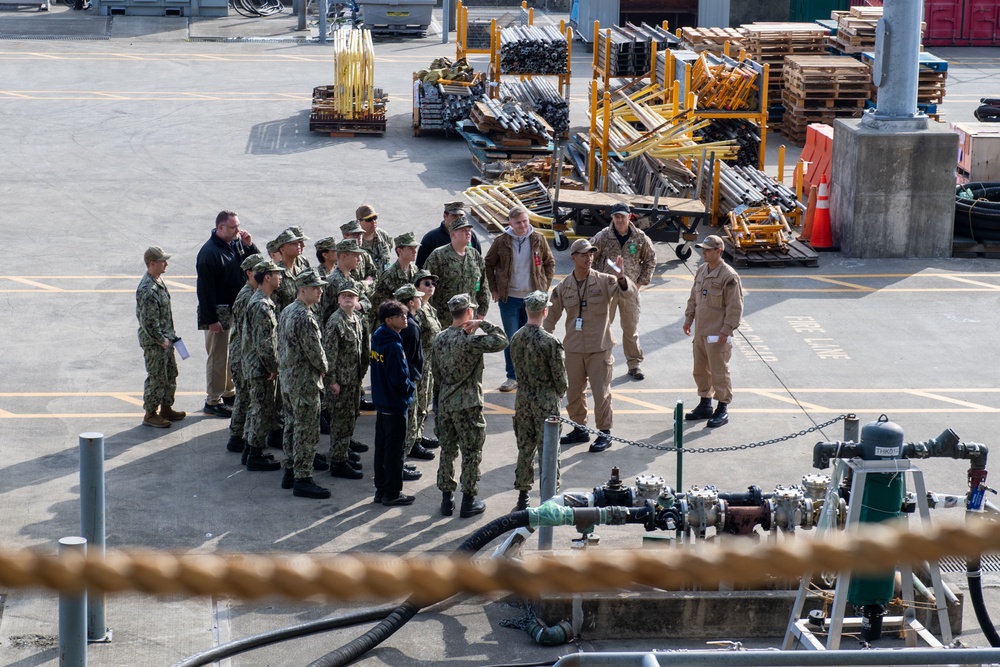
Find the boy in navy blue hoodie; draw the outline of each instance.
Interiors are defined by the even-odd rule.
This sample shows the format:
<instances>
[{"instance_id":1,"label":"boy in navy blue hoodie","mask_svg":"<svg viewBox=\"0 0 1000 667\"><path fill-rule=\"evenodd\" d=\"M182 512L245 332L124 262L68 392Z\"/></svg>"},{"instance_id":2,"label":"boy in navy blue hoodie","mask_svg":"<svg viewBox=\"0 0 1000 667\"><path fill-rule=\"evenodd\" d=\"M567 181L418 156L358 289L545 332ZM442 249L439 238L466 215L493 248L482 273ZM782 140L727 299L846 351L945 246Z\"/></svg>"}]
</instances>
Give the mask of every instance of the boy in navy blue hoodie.
<instances>
[{"instance_id":1,"label":"boy in navy blue hoodie","mask_svg":"<svg viewBox=\"0 0 1000 667\"><path fill-rule=\"evenodd\" d=\"M396 300L385 302L378 307L378 318L383 324L372 334L370 374L372 389L372 399L377 411L374 449L375 501L387 506L404 506L414 503L414 497L402 494L402 482L407 419L407 411L413 399L415 389L404 352L400 332L407 326L406 309Z\"/></svg>"}]
</instances>

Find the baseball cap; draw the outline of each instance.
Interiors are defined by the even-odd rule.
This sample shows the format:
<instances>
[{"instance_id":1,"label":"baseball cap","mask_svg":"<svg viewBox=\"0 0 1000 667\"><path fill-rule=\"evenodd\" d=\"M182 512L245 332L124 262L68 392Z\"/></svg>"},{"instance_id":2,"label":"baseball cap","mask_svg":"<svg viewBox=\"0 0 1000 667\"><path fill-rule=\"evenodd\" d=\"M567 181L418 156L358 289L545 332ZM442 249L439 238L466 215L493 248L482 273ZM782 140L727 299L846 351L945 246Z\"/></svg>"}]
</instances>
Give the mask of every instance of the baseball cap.
<instances>
[{"instance_id":1,"label":"baseball cap","mask_svg":"<svg viewBox=\"0 0 1000 667\"><path fill-rule=\"evenodd\" d=\"M549 298L547 293L542 291L534 291L527 295L524 300L525 309L531 311L540 311L551 305Z\"/></svg>"},{"instance_id":2,"label":"baseball cap","mask_svg":"<svg viewBox=\"0 0 1000 667\"><path fill-rule=\"evenodd\" d=\"M316 271L312 269L306 269L298 274L295 279L297 287L317 287L326 285L326 281L322 279Z\"/></svg>"},{"instance_id":3,"label":"baseball cap","mask_svg":"<svg viewBox=\"0 0 1000 667\"><path fill-rule=\"evenodd\" d=\"M699 248L718 249L724 248L724 243L722 238L716 235L710 235L702 242L695 245Z\"/></svg>"},{"instance_id":4,"label":"baseball cap","mask_svg":"<svg viewBox=\"0 0 1000 667\"><path fill-rule=\"evenodd\" d=\"M449 311L452 312L467 309L472 307L472 299L467 293L460 293L450 298L447 303Z\"/></svg>"},{"instance_id":5,"label":"baseball cap","mask_svg":"<svg viewBox=\"0 0 1000 667\"><path fill-rule=\"evenodd\" d=\"M449 231L452 232L457 231L464 228L471 228L472 224L464 214L462 216L451 222L449 226Z\"/></svg>"},{"instance_id":6,"label":"baseball cap","mask_svg":"<svg viewBox=\"0 0 1000 667\"><path fill-rule=\"evenodd\" d=\"M417 297L421 297L424 296L424 292L417 290L414 285L407 283L398 288L394 293L394 297L399 300L404 301Z\"/></svg>"},{"instance_id":7,"label":"baseball cap","mask_svg":"<svg viewBox=\"0 0 1000 667\"><path fill-rule=\"evenodd\" d=\"M364 204L356 209L356 214L355 216L356 220L360 221L372 216L377 215L377 213L371 204Z\"/></svg>"},{"instance_id":8,"label":"baseball cap","mask_svg":"<svg viewBox=\"0 0 1000 667\"><path fill-rule=\"evenodd\" d=\"M151 246L145 251L143 256L145 264L148 264L153 261L167 260L173 255L167 254L160 246Z\"/></svg>"},{"instance_id":9,"label":"baseball cap","mask_svg":"<svg viewBox=\"0 0 1000 667\"><path fill-rule=\"evenodd\" d=\"M449 202L444 204L444 212L451 214L463 214L465 207L465 203L461 201L456 201L454 202Z\"/></svg>"},{"instance_id":10,"label":"baseball cap","mask_svg":"<svg viewBox=\"0 0 1000 667\"><path fill-rule=\"evenodd\" d=\"M352 220L340 226L340 229L343 235L349 235L361 233L364 233L364 229L361 227L360 223L356 220Z\"/></svg>"},{"instance_id":11,"label":"baseball cap","mask_svg":"<svg viewBox=\"0 0 1000 667\"><path fill-rule=\"evenodd\" d=\"M579 254L593 252L597 251L596 247L593 246L588 239L578 239L570 246L571 254Z\"/></svg>"},{"instance_id":12,"label":"baseball cap","mask_svg":"<svg viewBox=\"0 0 1000 667\"><path fill-rule=\"evenodd\" d=\"M619 202L614 205L611 210L611 215L618 214L629 214L629 207L626 203Z\"/></svg>"},{"instance_id":13,"label":"baseball cap","mask_svg":"<svg viewBox=\"0 0 1000 667\"><path fill-rule=\"evenodd\" d=\"M260 253L256 253L250 255L243 260L240 266L243 271L254 269L260 262L264 261L264 257Z\"/></svg>"},{"instance_id":14,"label":"baseball cap","mask_svg":"<svg viewBox=\"0 0 1000 667\"><path fill-rule=\"evenodd\" d=\"M355 239L346 239L337 243L336 248L336 252L351 252L359 254L365 252L359 245Z\"/></svg>"}]
</instances>

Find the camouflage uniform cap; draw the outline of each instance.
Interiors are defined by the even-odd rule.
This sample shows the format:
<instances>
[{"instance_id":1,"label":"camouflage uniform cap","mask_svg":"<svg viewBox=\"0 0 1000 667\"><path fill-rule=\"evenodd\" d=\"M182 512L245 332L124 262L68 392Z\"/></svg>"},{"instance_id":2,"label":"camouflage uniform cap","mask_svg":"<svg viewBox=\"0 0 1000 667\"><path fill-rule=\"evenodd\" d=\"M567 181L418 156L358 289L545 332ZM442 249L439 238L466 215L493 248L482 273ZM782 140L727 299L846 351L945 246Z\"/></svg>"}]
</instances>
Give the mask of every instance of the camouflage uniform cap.
<instances>
[{"instance_id":1,"label":"camouflage uniform cap","mask_svg":"<svg viewBox=\"0 0 1000 667\"><path fill-rule=\"evenodd\" d=\"M553 304L549 301L549 296L546 292L540 291L533 291L524 298L525 309L529 311L540 311Z\"/></svg>"},{"instance_id":2,"label":"camouflage uniform cap","mask_svg":"<svg viewBox=\"0 0 1000 667\"><path fill-rule=\"evenodd\" d=\"M253 269L264 260L263 254L258 253L250 255L243 260L240 266L243 271L247 271Z\"/></svg>"},{"instance_id":3,"label":"camouflage uniform cap","mask_svg":"<svg viewBox=\"0 0 1000 667\"><path fill-rule=\"evenodd\" d=\"M415 275L412 282L415 286L419 285L421 281L428 278L435 281L435 282L439 280L439 277L431 273L425 269L421 269Z\"/></svg>"},{"instance_id":4,"label":"camouflage uniform cap","mask_svg":"<svg viewBox=\"0 0 1000 667\"><path fill-rule=\"evenodd\" d=\"M365 252L355 239L346 239L348 240L343 240L337 243L336 250L338 253L343 252L361 253Z\"/></svg>"},{"instance_id":5,"label":"camouflage uniform cap","mask_svg":"<svg viewBox=\"0 0 1000 667\"><path fill-rule=\"evenodd\" d=\"M151 246L145 251L143 256L145 265L153 261L167 260L173 255L167 254L160 246Z\"/></svg>"},{"instance_id":6,"label":"camouflage uniform cap","mask_svg":"<svg viewBox=\"0 0 1000 667\"><path fill-rule=\"evenodd\" d=\"M396 248L403 247L418 247L421 245L419 241L417 241L413 232L407 232L393 239Z\"/></svg>"},{"instance_id":7,"label":"camouflage uniform cap","mask_svg":"<svg viewBox=\"0 0 1000 667\"><path fill-rule=\"evenodd\" d=\"M355 296L360 296L358 288L350 281L342 280L339 285L337 291L338 296L345 293L349 293Z\"/></svg>"},{"instance_id":8,"label":"camouflage uniform cap","mask_svg":"<svg viewBox=\"0 0 1000 667\"><path fill-rule=\"evenodd\" d=\"M284 230L290 232L295 236L294 241L307 241L310 239L304 233L303 229L299 226L291 226Z\"/></svg>"},{"instance_id":9,"label":"camouflage uniform cap","mask_svg":"<svg viewBox=\"0 0 1000 667\"><path fill-rule=\"evenodd\" d=\"M340 226L340 230L344 236L348 235L361 233L365 232L357 220L352 220Z\"/></svg>"},{"instance_id":10,"label":"camouflage uniform cap","mask_svg":"<svg viewBox=\"0 0 1000 667\"><path fill-rule=\"evenodd\" d=\"M286 229L279 234L273 241L279 250L283 245L294 242L298 240L295 235L290 229Z\"/></svg>"},{"instance_id":11,"label":"camouflage uniform cap","mask_svg":"<svg viewBox=\"0 0 1000 667\"><path fill-rule=\"evenodd\" d=\"M411 284L404 284L396 290L393 294L396 299L402 302L404 302L414 298L424 296L424 292L417 290L415 286Z\"/></svg>"},{"instance_id":12,"label":"camouflage uniform cap","mask_svg":"<svg viewBox=\"0 0 1000 667\"><path fill-rule=\"evenodd\" d=\"M469 295L465 293L460 293L450 298L447 303L449 312L454 312L464 310L473 307L473 301Z\"/></svg>"},{"instance_id":13,"label":"camouflage uniform cap","mask_svg":"<svg viewBox=\"0 0 1000 667\"><path fill-rule=\"evenodd\" d=\"M464 228L471 228L472 224L464 214L458 218L450 223L449 228L449 232L454 232Z\"/></svg>"},{"instance_id":14,"label":"camouflage uniform cap","mask_svg":"<svg viewBox=\"0 0 1000 667\"><path fill-rule=\"evenodd\" d=\"M279 266L271 260L264 260L257 265L254 269L255 273L284 273L285 269Z\"/></svg>"},{"instance_id":15,"label":"camouflage uniform cap","mask_svg":"<svg viewBox=\"0 0 1000 667\"><path fill-rule=\"evenodd\" d=\"M334 237L325 237L318 240L314 243L315 248L319 251L335 250L336 246L338 242Z\"/></svg>"},{"instance_id":16,"label":"camouflage uniform cap","mask_svg":"<svg viewBox=\"0 0 1000 667\"><path fill-rule=\"evenodd\" d=\"M445 213L460 215L464 213L465 205L464 201L456 201L454 202L449 202L444 204L444 209Z\"/></svg>"},{"instance_id":17,"label":"camouflage uniform cap","mask_svg":"<svg viewBox=\"0 0 1000 667\"><path fill-rule=\"evenodd\" d=\"M266 243L266 249L269 254L278 252L280 248L275 239Z\"/></svg>"},{"instance_id":18,"label":"camouflage uniform cap","mask_svg":"<svg viewBox=\"0 0 1000 667\"><path fill-rule=\"evenodd\" d=\"M318 287L326 285L326 281L322 279L316 271L310 268L303 271L298 274L295 279L296 285L298 287Z\"/></svg>"}]
</instances>

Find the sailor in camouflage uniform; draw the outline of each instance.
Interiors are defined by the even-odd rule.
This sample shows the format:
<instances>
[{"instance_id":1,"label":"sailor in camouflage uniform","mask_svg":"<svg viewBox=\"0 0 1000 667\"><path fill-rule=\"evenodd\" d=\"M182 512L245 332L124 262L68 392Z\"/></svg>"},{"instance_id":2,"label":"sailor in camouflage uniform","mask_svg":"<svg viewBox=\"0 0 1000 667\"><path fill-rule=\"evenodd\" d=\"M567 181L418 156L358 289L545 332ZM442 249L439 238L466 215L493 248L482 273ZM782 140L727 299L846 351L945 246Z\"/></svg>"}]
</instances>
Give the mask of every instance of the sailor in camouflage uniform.
<instances>
[{"instance_id":1,"label":"sailor in camouflage uniform","mask_svg":"<svg viewBox=\"0 0 1000 667\"><path fill-rule=\"evenodd\" d=\"M541 327L550 305L547 292L535 291L524 298L528 322L511 337L509 350L518 380L518 385L515 402L514 428L518 451L514 487L520 492L515 510L526 510L534 478L533 463L536 453L541 454L544 423L547 417L560 414L559 403L568 386L568 381L562 344L558 339Z\"/></svg>"},{"instance_id":2,"label":"sailor in camouflage uniform","mask_svg":"<svg viewBox=\"0 0 1000 667\"><path fill-rule=\"evenodd\" d=\"M253 471L280 470L281 464L268 458L263 452L270 432L278 427L278 421L275 392L278 373L276 332L277 328L276 308L271 296L281 283L284 270L271 261L265 261L255 267L255 280L259 286L248 302L242 339L243 376L247 386L248 408L244 433L251 449L247 461L247 469Z\"/></svg>"},{"instance_id":3,"label":"sailor in camouflage uniform","mask_svg":"<svg viewBox=\"0 0 1000 667\"><path fill-rule=\"evenodd\" d=\"M472 225L463 215L450 223L451 244L433 250L425 263L424 268L431 273L439 276L437 289L431 303L436 309L443 326L449 326L452 320L447 305L448 301L457 294L470 294L474 300L476 307L476 318L484 318L490 305L490 293L485 270L485 263L481 254L469 245L472 234Z\"/></svg>"},{"instance_id":4,"label":"sailor in camouflage uniform","mask_svg":"<svg viewBox=\"0 0 1000 667\"><path fill-rule=\"evenodd\" d=\"M356 219L363 229L364 236L360 243L361 247L370 253L375 265L376 278L380 277L388 268L392 261L393 239L387 232L378 228L378 216L374 208L369 204L364 204L356 210Z\"/></svg>"},{"instance_id":5,"label":"sailor in camouflage uniform","mask_svg":"<svg viewBox=\"0 0 1000 667\"><path fill-rule=\"evenodd\" d=\"M379 278L374 287L371 300L373 312L377 312L378 306L385 301L392 299L396 290L405 285L411 284L417 270L415 259L419 243L412 232L408 232L399 236L395 237L394 241L397 258ZM376 328L374 315L370 320L372 329Z\"/></svg>"},{"instance_id":6,"label":"sailor in camouflage uniform","mask_svg":"<svg viewBox=\"0 0 1000 667\"><path fill-rule=\"evenodd\" d=\"M315 242L316 255L318 263L316 270L319 276L325 280L336 266L336 248L337 240L333 237L325 237Z\"/></svg>"},{"instance_id":7,"label":"sailor in camouflage uniform","mask_svg":"<svg viewBox=\"0 0 1000 667\"><path fill-rule=\"evenodd\" d=\"M144 414L143 425L161 428L169 427L172 421L182 420L187 413L173 410L178 372L173 346L176 337L173 324L170 295L160 276L165 272L170 257L158 245L145 250L144 259L147 269L136 290L136 316L139 322L138 337L143 351L147 377L144 385L143 400Z\"/></svg>"},{"instance_id":8,"label":"sailor in camouflage uniform","mask_svg":"<svg viewBox=\"0 0 1000 667\"><path fill-rule=\"evenodd\" d=\"M502 328L485 320L475 319L473 302L469 294L457 294L447 301L447 305L452 325L437 336L433 346L433 372L440 389L438 409L436 416L441 447L437 484L442 493L441 513L449 517L454 511L454 462L460 451L462 456L461 486L463 493L460 514L463 518L482 513L486 504L476 499L482 454L486 433L486 424L483 414L482 374L484 366L483 354L503 351L509 344ZM483 329L484 336L474 335L478 329Z\"/></svg>"},{"instance_id":9,"label":"sailor in camouflage uniform","mask_svg":"<svg viewBox=\"0 0 1000 667\"><path fill-rule=\"evenodd\" d=\"M247 278L247 283L241 289L232 305L232 321L230 330L229 355L231 374L236 390L230 423L230 437L226 447L228 451L238 453L242 452L244 456L243 464L245 464L245 457L249 455L249 447L244 437L247 406L246 385L243 379L242 368L242 332L245 326L246 309L250 299L258 287L254 277L254 268L265 260L260 253L255 253L244 259L240 266Z\"/></svg>"},{"instance_id":10,"label":"sailor in camouflage uniform","mask_svg":"<svg viewBox=\"0 0 1000 667\"><path fill-rule=\"evenodd\" d=\"M406 454L409 455L418 445L426 451L439 446L439 440L424 438L424 425L432 400L434 384L432 368L433 350L433 341L442 328L435 309L429 302L436 288L437 276L425 271L420 271L414 276L413 284L423 293L421 307L412 314L421 331L421 344L424 357L423 373L418 383L413 404L408 413L408 423L406 447Z\"/></svg>"},{"instance_id":11,"label":"sailor in camouflage uniform","mask_svg":"<svg viewBox=\"0 0 1000 667\"><path fill-rule=\"evenodd\" d=\"M358 286L351 281L341 281L337 295L338 307L325 323L323 334L323 344L330 369L325 377L325 397L327 410L331 416L330 431L330 471L332 476L350 479L361 479L363 475L359 463L352 462L349 449L357 418L362 379L367 371L370 359L370 339L362 317L355 312L358 301Z\"/></svg>"},{"instance_id":12,"label":"sailor in camouflage uniform","mask_svg":"<svg viewBox=\"0 0 1000 667\"><path fill-rule=\"evenodd\" d=\"M272 297L279 315L283 309L297 299L296 276L308 267L308 264L301 255L304 244L308 237L297 235L298 228L290 227L281 232L275 240L282 258L278 266L284 269L285 273L281 284Z\"/></svg>"},{"instance_id":13,"label":"sailor in camouflage uniform","mask_svg":"<svg viewBox=\"0 0 1000 667\"><path fill-rule=\"evenodd\" d=\"M285 427L284 441L285 469L282 487L286 489L290 482L295 496L313 498L327 498L331 495L329 490L319 486L313 480L313 465L320 434L320 414L322 403L323 376L327 373L327 360L322 346L320 328L311 307L320 301L325 283L313 269L307 269L296 276L297 298L281 312L278 324L278 359Z\"/></svg>"},{"instance_id":14,"label":"sailor in camouflage uniform","mask_svg":"<svg viewBox=\"0 0 1000 667\"><path fill-rule=\"evenodd\" d=\"M366 289L371 290L380 272L376 269L375 262L370 253L366 250L361 257L357 266L351 273L352 278L364 284ZM343 240L356 240L360 248L364 238L365 231L357 220L352 220L340 226Z\"/></svg>"},{"instance_id":15,"label":"sailor in camouflage uniform","mask_svg":"<svg viewBox=\"0 0 1000 667\"><path fill-rule=\"evenodd\" d=\"M341 284L346 282L354 286L358 292L359 306L355 311L365 319L371 307L368 289L364 283L353 278L351 274L353 269L357 267L365 251L361 249L357 242L353 239L339 242L336 246L337 254L337 265L327 277L327 284L321 301L322 319L327 322L338 308L338 297Z\"/></svg>"}]
</instances>

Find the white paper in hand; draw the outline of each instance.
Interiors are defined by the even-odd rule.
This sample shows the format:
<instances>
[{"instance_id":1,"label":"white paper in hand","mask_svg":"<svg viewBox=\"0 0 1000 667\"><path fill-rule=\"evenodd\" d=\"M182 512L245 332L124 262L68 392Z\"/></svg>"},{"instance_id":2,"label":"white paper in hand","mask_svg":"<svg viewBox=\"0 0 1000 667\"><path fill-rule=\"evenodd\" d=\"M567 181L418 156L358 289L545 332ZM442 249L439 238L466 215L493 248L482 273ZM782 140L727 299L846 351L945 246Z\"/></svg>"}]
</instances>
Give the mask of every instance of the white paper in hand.
<instances>
[{"instance_id":1,"label":"white paper in hand","mask_svg":"<svg viewBox=\"0 0 1000 667\"><path fill-rule=\"evenodd\" d=\"M621 271L617 265L610 258L606 258L606 261L609 267L615 271L617 273L621 273Z\"/></svg>"},{"instance_id":2,"label":"white paper in hand","mask_svg":"<svg viewBox=\"0 0 1000 667\"><path fill-rule=\"evenodd\" d=\"M174 341L173 345L182 360L187 360L190 356L185 344L183 343L182 339L179 338Z\"/></svg>"}]
</instances>

